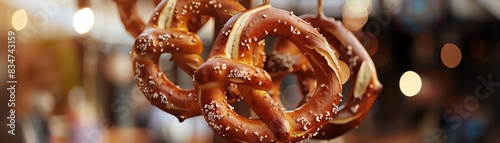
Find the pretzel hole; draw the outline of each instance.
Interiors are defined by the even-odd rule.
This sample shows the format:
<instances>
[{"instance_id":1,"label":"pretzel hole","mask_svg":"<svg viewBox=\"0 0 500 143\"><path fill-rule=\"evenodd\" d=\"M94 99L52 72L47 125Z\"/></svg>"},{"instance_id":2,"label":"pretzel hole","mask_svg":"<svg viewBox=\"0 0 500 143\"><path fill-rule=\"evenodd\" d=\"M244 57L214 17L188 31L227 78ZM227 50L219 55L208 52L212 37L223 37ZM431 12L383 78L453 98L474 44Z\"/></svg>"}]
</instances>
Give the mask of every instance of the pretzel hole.
<instances>
[{"instance_id":1,"label":"pretzel hole","mask_svg":"<svg viewBox=\"0 0 500 143\"><path fill-rule=\"evenodd\" d=\"M280 99L283 104L284 107L287 111L292 110L297 108L297 106L300 102L300 101L303 97L303 96L300 90L300 86L297 85L298 81L296 76L289 74L287 74L284 78L282 83L280 86L280 93L284 96L280 96Z\"/></svg>"},{"instance_id":2,"label":"pretzel hole","mask_svg":"<svg viewBox=\"0 0 500 143\"><path fill-rule=\"evenodd\" d=\"M168 73L172 72L173 69L175 64L172 60L171 62L170 60L172 56L170 53L164 53L160 55L159 61L159 65L163 72L164 73Z\"/></svg>"},{"instance_id":3,"label":"pretzel hole","mask_svg":"<svg viewBox=\"0 0 500 143\"><path fill-rule=\"evenodd\" d=\"M198 34L201 39L201 40L203 43L203 48L204 46L202 57L203 59L207 59L209 53L212 47L213 42L215 37L217 36L213 36L215 31L214 27L215 25L215 19L211 17L207 21L196 33ZM190 19L191 23L193 20L197 20L199 21L201 19L197 19L194 17Z\"/></svg>"},{"instance_id":4,"label":"pretzel hole","mask_svg":"<svg viewBox=\"0 0 500 143\"><path fill-rule=\"evenodd\" d=\"M342 85L342 95L345 95L340 99L342 99L340 105L339 103L339 107L340 107L345 104L348 98L349 97L347 95L351 94L353 86L352 87L353 80L354 79L350 78ZM341 109L342 108L338 108L337 110Z\"/></svg>"},{"instance_id":5,"label":"pretzel hole","mask_svg":"<svg viewBox=\"0 0 500 143\"><path fill-rule=\"evenodd\" d=\"M184 87L190 88L194 88L194 82L191 81L193 80L188 80L182 81L177 79L191 79L192 77L188 75L177 66L176 66L175 62L171 61L171 59L172 55L169 53L163 53L162 55L161 53L159 60L159 64L158 64L162 72L163 73L158 73L157 75L163 76L163 75L167 77L170 81L176 85L178 85L182 88L186 88Z\"/></svg>"},{"instance_id":6,"label":"pretzel hole","mask_svg":"<svg viewBox=\"0 0 500 143\"><path fill-rule=\"evenodd\" d=\"M242 100L237 100L237 102L230 103L231 106L234 107L234 111L241 116L251 119L259 118L246 102L245 102L243 98Z\"/></svg>"},{"instance_id":7,"label":"pretzel hole","mask_svg":"<svg viewBox=\"0 0 500 143\"><path fill-rule=\"evenodd\" d=\"M266 49L265 47L265 52L267 53L271 53L273 50L273 48L272 48L274 45L276 41L276 39L277 41L279 37L275 36L267 36L265 39Z\"/></svg>"},{"instance_id":8,"label":"pretzel hole","mask_svg":"<svg viewBox=\"0 0 500 143\"><path fill-rule=\"evenodd\" d=\"M181 88L184 89L194 89L194 81L191 79L193 78L192 75L190 75L183 71L180 67L176 66L175 67L177 75L177 80L171 81L173 82Z\"/></svg>"}]
</instances>

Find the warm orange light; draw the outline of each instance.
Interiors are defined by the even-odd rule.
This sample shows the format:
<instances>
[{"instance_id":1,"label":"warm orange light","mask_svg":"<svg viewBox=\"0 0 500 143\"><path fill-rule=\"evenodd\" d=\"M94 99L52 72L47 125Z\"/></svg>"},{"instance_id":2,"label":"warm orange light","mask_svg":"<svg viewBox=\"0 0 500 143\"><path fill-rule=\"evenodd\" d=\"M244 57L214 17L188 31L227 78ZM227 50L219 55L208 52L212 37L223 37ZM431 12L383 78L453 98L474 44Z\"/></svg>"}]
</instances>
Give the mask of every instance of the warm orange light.
<instances>
[{"instance_id":1,"label":"warm orange light","mask_svg":"<svg viewBox=\"0 0 500 143\"><path fill-rule=\"evenodd\" d=\"M441 51L441 59L444 65L449 68L453 68L457 66L460 63L462 56L460 49L454 44L450 43L448 43L444 45Z\"/></svg>"}]
</instances>

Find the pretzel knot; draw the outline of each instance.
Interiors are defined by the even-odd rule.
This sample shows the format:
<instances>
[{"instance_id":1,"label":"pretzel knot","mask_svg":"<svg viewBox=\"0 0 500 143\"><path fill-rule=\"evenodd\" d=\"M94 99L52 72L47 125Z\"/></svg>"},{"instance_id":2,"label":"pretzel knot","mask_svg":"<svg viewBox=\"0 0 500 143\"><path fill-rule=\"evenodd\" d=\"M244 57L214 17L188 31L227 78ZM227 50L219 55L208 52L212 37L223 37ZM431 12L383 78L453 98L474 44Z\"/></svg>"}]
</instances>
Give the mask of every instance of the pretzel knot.
<instances>
[{"instance_id":1,"label":"pretzel knot","mask_svg":"<svg viewBox=\"0 0 500 143\"><path fill-rule=\"evenodd\" d=\"M137 38L131 53L133 68L135 75L135 79L142 92L153 105L175 116L181 121L190 117L202 114L201 113L196 94L195 89L183 89L171 82L163 73L158 64L161 54L166 53L171 53L173 61L187 74L192 75L204 61L200 56L202 52L203 48L201 40L195 33L205 22L209 17L215 17L224 22L236 13L245 9L235 0L216 1L210 0L164 0L159 3L144 30ZM239 94L233 85L226 88L231 92L226 93L233 99ZM140 28L140 25L135 25L135 29ZM262 56L256 55L256 57L262 59Z\"/></svg>"},{"instance_id":2,"label":"pretzel knot","mask_svg":"<svg viewBox=\"0 0 500 143\"><path fill-rule=\"evenodd\" d=\"M199 103L203 114L210 127L219 135L232 142L291 142L313 137L321 127L329 121L338 107L340 100L341 87L338 73L339 69L337 61L333 51L324 38L315 29L292 13L274 8L267 3L256 8L239 13L230 19L221 30L213 46L207 62L201 65L195 74L195 85L198 90ZM313 97L306 103L297 109L289 111L282 110L277 101L270 97L268 91L273 86L268 73L262 69L254 66L253 52L252 48L261 40L268 36L276 36L293 41L311 62L311 66L315 72L315 77L320 80L316 82L322 88L316 88ZM251 119L238 115L227 102L226 87L230 84L236 84L246 102L261 119Z\"/></svg>"}]
</instances>

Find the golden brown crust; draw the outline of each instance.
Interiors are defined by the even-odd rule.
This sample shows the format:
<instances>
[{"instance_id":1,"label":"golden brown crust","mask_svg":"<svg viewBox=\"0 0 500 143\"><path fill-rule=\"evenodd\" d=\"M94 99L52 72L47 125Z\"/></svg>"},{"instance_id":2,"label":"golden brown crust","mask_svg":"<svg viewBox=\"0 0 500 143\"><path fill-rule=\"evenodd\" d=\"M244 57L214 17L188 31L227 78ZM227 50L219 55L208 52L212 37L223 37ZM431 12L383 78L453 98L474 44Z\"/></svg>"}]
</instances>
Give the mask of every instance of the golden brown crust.
<instances>
[{"instance_id":1,"label":"golden brown crust","mask_svg":"<svg viewBox=\"0 0 500 143\"><path fill-rule=\"evenodd\" d=\"M198 22L198 25L194 24L195 29L201 27L205 21L212 17L216 17L222 20L227 20L236 12L244 10L244 7L240 5L234 0L219 1L207 0L164 0L159 3L151 17L145 29L137 38L131 53L135 76L134 78L143 93L153 105L177 117L180 121L193 116L200 115L200 108L197 99L197 92L193 89L183 89L171 82L163 73L158 64L159 57L163 53L171 53L173 61L188 74L193 75L195 71L204 61L200 56L202 52L203 46L200 39L190 27L190 22ZM228 95L231 99L239 95L238 91L234 91L234 87L228 87L229 90Z\"/></svg>"},{"instance_id":2,"label":"golden brown crust","mask_svg":"<svg viewBox=\"0 0 500 143\"><path fill-rule=\"evenodd\" d=\"M321 127L330 120L340 101L341 86L338 74L338 66L337 59L325 39L315 29L292 13L274 8L267 4L265 4L256 8L242 12L230 19L218 36L212 48L208 61L199 68L195 74L196 87L199 91L200 104L202 112L210 127L219 135L232 142L291 142L313 137ZM329 79L317 81L321 88L316 88L314 95L309 101L302 106L292 111L283 111L276 101L268 95L268 90L272 88L271 79L267 72L260 68L253 67L254 61L252 57L254 50L252 50L256 43L268 36L276 36L293 41L303 53L307 53L307 57L315 71L315 78L320 79ZM259 115L260 119L250 119L241 116L234 112L226 100L225 89L229 83L236 83L242 95L249 106ZM225 68L219 68L213 63L226 64ZM238 66L228 66L234 64Z\"/></svg>"}]
</instances>

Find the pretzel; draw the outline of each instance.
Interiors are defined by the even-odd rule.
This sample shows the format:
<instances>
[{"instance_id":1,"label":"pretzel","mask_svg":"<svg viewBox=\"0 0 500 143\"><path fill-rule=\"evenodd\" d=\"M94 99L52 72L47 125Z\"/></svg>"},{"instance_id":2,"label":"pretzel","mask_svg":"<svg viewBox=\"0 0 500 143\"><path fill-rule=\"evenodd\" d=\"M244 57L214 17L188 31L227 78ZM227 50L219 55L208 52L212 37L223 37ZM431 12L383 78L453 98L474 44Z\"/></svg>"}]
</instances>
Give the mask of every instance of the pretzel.
<instances>
[{"instance_id":1,"label":"pretzel","mask_svg":"<svg viewBox=\"0 0 500 143\"><path fill-rule=\"evenodd\" d=\"M293 142L302 140L316 135L317 131L330 120L340 101L341 86L338 74L339 70L337 61L333 50L328 45L327 41L312 27L301 19L289 12L274 8L267 1L259 7L237 14L226 23L217 37L206 63L201 65L195 74L195 86L198 91L203 115L211 128L220 136L231 142ZM289 39L295 43L311 62L311 66L314 70L317 79L327 79L316 81L321 88L316 88L314 95L307 103L292 111L284 111L277 105L278 101L271 99L267 91L271 89L272 82L269 74L261 68L253 66L254 62L252 57L253 53L252 47L256 45L256 42L268 36L276 36ZM226 87L232 83L237 84L238 88L248 105L259 115L260 119L250 119L239 115L234 111L232 106L227 103Z\"/></svg>"},{"instance_id":2,"label":"pretzel","mask_svg":"<svg viewBox=\"0 0 500 143\"><path fill-rule=\"evenodd\" d=\"M327 41L336 48L336 51L340 51L340 63L349 63L341 69L341 73L350 73L346 76L342 75L342 83L346 82L349 77L353 77L354 81L353 80L350 92L345 102L337 111L332 120L324 127L319 131L319 135L314 137L316 139L331 139L339 136L360 124L364 120L376 98L382 89L382 86L379 81L377 75L373 62L363 46L352 33L339 22L325 16L322 9L322 0L319 0L318 15L305 15L300 17L306 21L310 22L312 26L317 28L322 35L326 37ZM316 88L315 84L316 80L310 73L310 65L304 62L306 58L301 55L295 55L294 61L290 62L295 63L292 67L304 67L302 68L297 68L293 71L275 70L275 65L267 62L265 66L272 76L274 81L275 78L282 78L283 74L292 73L298 75L298 80L301 92L304 97L300 103L304 103L312 96L311 92ZM291 44L286 44L290 42L280 39L275 46L273 54L268 56L269 59L278 59L272 56L287 54L289 50L293 55L295 45ZM280 82L274 85L278 93ZM279 93L272 96L276 99L279 99Z\"/></svg>"},{"instance_id":3,"label":"pretzel","mask_svg":"<svg viewBox=\"0 0 500 143\"><path fill-rule=\"evenodd\" d=\"M135 5L137 2L137 0L113 0L116 4L119 11L120 17L121 20L124 25L124 26L128 33L134 37L138 37L144 30L145 26L145 22L144 22L139 14ZM196 16L191 18L188 22L188 29L191 31L197 31L209 20L210 16L204 16L198 15ZM156 6L163 0L154 0L154 5Z\"/></svg>"},{"instance_id":4,"label":"pretzel","mask_svg":"<svg viewBox=\"0 0 500 143\"><path fill-rule=\"evenodd\" d=\"M142 92L153 105L177 117L181 121L190 117L202 114L201 113L196 94L195 89L183 89L171 82L163 73L158 65L160 55L164 53L171 53L173 61L183 70L190 75L193 75L195 70L205 61L199 56L202 52L203 46L199 37L188 28L188 21L194 17L200 16L200 14L216 17L223 21L227 21L232 16L245 8L236 1L232 0L217 1L209 0L163 0L156 8L155 12L150 19L143 33L138 36L132 49L131 54L135 77L134 78ZM239 96L235 86L227 87L230 92L226 93L233 99Z\"/></svg>"}]
</instances>

